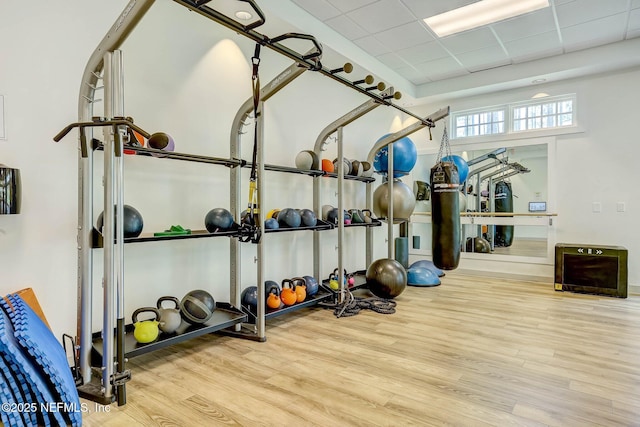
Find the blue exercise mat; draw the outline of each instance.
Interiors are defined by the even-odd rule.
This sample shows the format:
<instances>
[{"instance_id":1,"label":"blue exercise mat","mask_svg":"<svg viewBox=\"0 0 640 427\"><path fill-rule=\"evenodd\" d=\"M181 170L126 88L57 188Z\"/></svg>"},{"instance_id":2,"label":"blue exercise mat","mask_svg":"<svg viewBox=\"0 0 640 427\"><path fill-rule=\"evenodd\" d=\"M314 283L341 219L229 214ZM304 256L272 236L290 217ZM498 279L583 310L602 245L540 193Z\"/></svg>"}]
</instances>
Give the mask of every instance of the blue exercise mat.
<instances>
[{"instance_id":1,"label":"blue exercise mat","mask_svg":"<svg viewBox=\"0 0 640 427\"><path fill-rule=\"evenodd\" d=\"M0 373L0 399L2 402L2 407L0 410L0 418L4 426L22 426L25 425L18 409L18 403L15 398L5 379L4 373Z\"/></svg>"},{"instance_id":2,"label":"blue exercise mat","mask_svg":"<svg viewBox=\"0 0 640 427\"><path fill-rule=\"evenodd\" d=\"M33 362L40 367L53 386L53 394L58 397L62 407L58 408L71 426L80 426L82 422L81 406L74 379L71 372L64 349L50 330L28 304L18 295L8 295L10 305L4 301L2 303L13 325L15 336L19 344L31 357Z\"/></svg>"},{"instance_id":3,"label":"blue exercise mat","mask_svg":"<svg viewBox=\"0 0 640 427\"><path fill-rule=\"evenodd\" d=\"M41 372L23 352L15 337L13 327L4 310L0 307L0 355L5 361L9 365L22 372L26 383L22 385L24 391L25 386L30 390L34 402L38 404L41 424L46 427L53 425L67 425L68 423L59 411L55 410L47 410L56 408L57 401L50 390L48 381ZM4 304L4 299L0 299ZM44 412L40 411L45 408Z\"/></svg>"},{"instance_id":4,"label":"blue exercise mat","mask_svg":"<svg viewBox=\"0 0 640 427\"><path fill-rule=\"evenodd\" d=\"M28 406L32 402L30 389L29 390L23 375L19 372L14 372L5 362L4 358L0 357L0 381L4 381L4 385L6 385L14 400L21 408L27 406L29 407L22 411L17 411L26 425L38 425L35 408L31 406ZM25 385L24 389L21 385Z\"/></svg>"}]
</instances>

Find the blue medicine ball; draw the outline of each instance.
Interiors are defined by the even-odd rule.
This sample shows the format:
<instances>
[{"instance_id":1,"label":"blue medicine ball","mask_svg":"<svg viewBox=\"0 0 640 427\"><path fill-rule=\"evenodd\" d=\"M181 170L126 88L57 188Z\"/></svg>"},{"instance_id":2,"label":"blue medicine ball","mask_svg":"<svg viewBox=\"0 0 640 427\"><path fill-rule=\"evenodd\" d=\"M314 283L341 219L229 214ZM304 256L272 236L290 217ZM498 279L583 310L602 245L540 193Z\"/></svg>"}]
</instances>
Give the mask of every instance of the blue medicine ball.
<instances>
[{"instance_id":1,"label":"blue medicine ball","mask_svg":"<svg viewBox=\"0 0 640 427\"><path fill-rule=\"evenodd\" d=\"M394 178L404 176L410 173L417 161L417 150L414 143L408 137L404 137L393 143ZM377 152L374 161L374 169L379 172L386 174L388 170L388 147L384 147ZM378 140L379 141L391 134L387 134Z\"/></svg>"},{"instance_id":2,"label":"blue medicine ball","mask_svg":"<svg viewBox=\"0 0 640 427\"><path fill-rule=\"evenodd\" d=\"M419 286L423 287L436 286L441 284L441 282L437 275L431 270L427 268L419 267L415 267L407 269L407 286Z\"/></svg>"},{"instance_id":3,"label":"blue medicine ball","mask_svg":"<svg viewBox=\"0 0 640 427\"><path fill-rule=\"evenodd\" d=\"M419 260L410 265L409 269L416 267L426 268L431 270L439 277L443 277L445 274L445 272L437 267L435 265L431 260Z\"/></svg>"},{"instance_id":4,"label":"blue medicine ball","mask_svg":"<svg viewBox=\"0 0 640 427\"><path fill-rule=\"evenodd\" d=\"M442 158L442 161L453 162L456 166L458 170L459 180L459 184L465 182L468 176L469 171L469 167L465 159L458 155L452 155L450 156L446 156Z\"/></svg>"}]
</instances>

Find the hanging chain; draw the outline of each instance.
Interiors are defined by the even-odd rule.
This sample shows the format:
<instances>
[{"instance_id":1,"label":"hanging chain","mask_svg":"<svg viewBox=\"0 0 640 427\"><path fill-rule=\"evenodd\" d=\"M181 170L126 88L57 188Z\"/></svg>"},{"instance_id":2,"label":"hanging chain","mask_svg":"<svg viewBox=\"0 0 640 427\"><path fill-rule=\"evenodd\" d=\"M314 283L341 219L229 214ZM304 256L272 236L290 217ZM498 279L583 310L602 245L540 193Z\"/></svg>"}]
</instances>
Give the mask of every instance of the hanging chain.
<instances>
[{"instance_id":1,"label":"hanging chain","mask_svg":"<svg viewBox=\"0 0 640 427\"><path fill-rule=\"evenodd\" d=\"M437 161L438 168L441 169L442 165L442 159L444 154L451 160L451 149L447 129L445 124L443 131L441 142L438 154Z\"/></svg>"}]
</instances>

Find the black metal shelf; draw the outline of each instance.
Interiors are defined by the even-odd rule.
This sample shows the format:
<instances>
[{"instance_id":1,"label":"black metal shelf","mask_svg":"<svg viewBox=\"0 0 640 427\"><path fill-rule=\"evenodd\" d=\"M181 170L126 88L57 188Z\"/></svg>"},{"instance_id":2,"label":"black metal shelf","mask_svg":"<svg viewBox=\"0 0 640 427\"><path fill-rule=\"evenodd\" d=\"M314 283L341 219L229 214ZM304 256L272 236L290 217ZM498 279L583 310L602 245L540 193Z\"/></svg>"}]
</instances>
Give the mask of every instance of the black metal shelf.
<instances>
[{"instance_id":1,"label":"black metal shelf","mask_svg":"<svg viewBox=\"0 0 640 427\"><path fill-rule=\"evenodd\" d=\"M124 238L124 244L133 243L159 241L179 240L186 239L221 237L236 237L240 235L239 230L235 229L233 230L216 232L214 233L210 233L206 230L192 230L191 234L186 234L165 236L143 235L133 238ZM97 229L93 228L92 233L92 248L103 248L104 244L104 236Z\"/></svg>"},{"instance_id":2,"label":"black metal shelf","mask_svg":"<svg viewBox=\"0 0 640 427\"><path fill-rule=\"evenodd\" d=\"M264 229L265 233L290 232L299 231L315 231L328 230L332 229L336 226L326 221L317 219L317 226L304 226L293 228L286 228L268 229Z\"/></svg>"},{"instance_id":3,"label":"black metal shelf","mask_svg":"<svg viewBox=\"0 0 640 427\"><path fill-rule=\"evenodd\" d=\"M199 155L177 152L173 152L143 147L125 145L124 149L134 151L139 155L158 159L170 159L195 162L221 165L231 167L241 166L247 163L240 159L232 159ZM104 144L101 142L95 142L93 148L100 151L104 151Z\"/></svg>"},{"instance_id":4,"label":"black metal shelf","mask_svg":"<svg viewBox=\"0 0 640 427\"><path fill-rule=\"evenodd\" d=\"M284 166L268 164L264 165L265 170L270 171L281 172L286 173L301 174L311 176L320 176L332 178L338 178L338 174L333 172L328 172L320 170L310 170L300 169L293 167ZM353 180L367 183L376 181L374 177L365 177L349 175L344 175L344 179L349 180ZM247 162L242 165L244 167L251 167L253 163Z\"/></svg>"},{"instance_id":5,"label":"black metal shelf","mask_svg":"<svg viewBox=\"0 0 640 427\"><path fill-rule=\"evenodd\" d=\"M221 302L217 302L215 311L209 321L200 325L189 325L183 330L179 329L180 333L166 334L161 332L159 338L155 341L151 343L145 344L138 343L135 339L133 333L133 325L131 324L125 326L126 333L124 339L125 353L125 357L133 357L163 348L206 334L212 333L235 325L247 321L247 316L243 311L239 310L227 303ZM102 346L103 340L100 332L93 334L93 350L95 355L102 359ZM183 324L180 328L184 328L188 324Z\"/></svg>"},{"instance_id":6,"label":"black metal shelf","mask_svg":"<svg viewBox=\"0 0 640 427\"><path fill-rule=\"evenodd\" d=\"M308 297L303 302L295 304L291 306L287 306L277 309L267 309L265 316L266 320L306 308L312 307L322 302L333 299L333 294L324 289L320 288L317 294L312 297ZM241 308L247 315L247 323L255 323L256 315L248 310L245 306Z\"/></svg>"},{"instance_id":7,"label":"black metal shelf","mask_svg":"<svg viewBox=\"0 0 640 427\"><path fill-rule=\"evenodd\" d=\"M350 227L377 227L382 225L382 223L380 220L372 218L372 222L370 223L357 223L345 224L345 228Z\"/></svg>"}]
</instances>

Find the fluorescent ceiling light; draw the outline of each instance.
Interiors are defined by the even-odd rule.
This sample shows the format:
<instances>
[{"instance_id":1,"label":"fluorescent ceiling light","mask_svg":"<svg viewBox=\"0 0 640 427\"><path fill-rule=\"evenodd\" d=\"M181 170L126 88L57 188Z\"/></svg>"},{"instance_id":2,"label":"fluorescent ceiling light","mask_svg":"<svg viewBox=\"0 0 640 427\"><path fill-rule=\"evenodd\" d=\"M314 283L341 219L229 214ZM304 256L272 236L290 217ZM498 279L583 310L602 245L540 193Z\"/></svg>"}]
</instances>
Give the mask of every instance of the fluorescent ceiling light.
<instances>
[{"instance_id":1,"label":"fluorescent ceiling light","mask_svg":"<svg viewBox=\"0 0 640 427\"><path fill-rule=\"evenodd\" d=\"M443 37L496 22L547 7L549 6L549 0L481 0L466 6L424 19L424 21L439 37Z\"/></svg>"}]
</instances>

